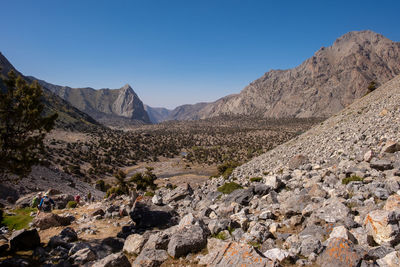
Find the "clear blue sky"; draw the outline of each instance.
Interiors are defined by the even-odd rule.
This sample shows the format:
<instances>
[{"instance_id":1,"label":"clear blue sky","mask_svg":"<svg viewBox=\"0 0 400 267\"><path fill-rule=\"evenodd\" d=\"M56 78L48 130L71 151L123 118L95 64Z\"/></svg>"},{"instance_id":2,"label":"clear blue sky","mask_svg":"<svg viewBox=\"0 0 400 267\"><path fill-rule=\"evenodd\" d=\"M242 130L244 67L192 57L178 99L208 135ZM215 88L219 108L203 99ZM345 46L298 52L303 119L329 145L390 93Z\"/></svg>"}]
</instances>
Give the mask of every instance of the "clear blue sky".
<instances>
[{"instance_id":1,"label":"clear blue sky","mask_svg":"<svg viewBox=\"0 0 400 267\"><path fill-rule=\"evenodd\" d=\"M24 74L38 77L52 83L74 87L118 88L127 83L131 84L143 102L152 106L174 107L181 104L211 101L231 93L238 93L249 83L271 69L283 69L295 67L321 47L331 45L335 39L349 31L369 29L378 32L395 41L400 41L400 1L371 0L357 1L308 1L196 0L175 0L107 1L97 0L61 1L51 0L25 1L15 0L1 2L0 51Z\"/></svg>"}]
</instances>

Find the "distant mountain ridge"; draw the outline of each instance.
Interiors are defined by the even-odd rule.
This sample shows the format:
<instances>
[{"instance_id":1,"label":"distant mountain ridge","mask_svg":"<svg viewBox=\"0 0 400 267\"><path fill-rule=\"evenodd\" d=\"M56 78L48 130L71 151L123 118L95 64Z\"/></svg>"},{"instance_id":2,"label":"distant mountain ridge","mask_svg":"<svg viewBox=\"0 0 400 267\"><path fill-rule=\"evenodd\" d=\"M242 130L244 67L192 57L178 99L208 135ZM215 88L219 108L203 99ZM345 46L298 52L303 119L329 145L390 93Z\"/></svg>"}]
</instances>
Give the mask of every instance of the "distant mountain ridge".
<instances>
[{"instance_id":1,"label":"distant mountain ridge","mask_svg":"<svg viewBox=\"0 0 400 267\"><path fill-rule=\"evenodd\" d=\"M83 88L73 88L66 86L55 85L42 80L36 79L43 86L47 88L57 95L70 103L75 107L91 116L103 124L113 126L119 126L127 124L136 124L151 123L148 115L144 108L143 102L140 99L129 84L126 85L118 89L94 89L89 87Z\"/></svg>"},{"instance_id":2,"label":"distant mountain ridge","mask_svg":"<svg viewBox=\"0 0 400 267\"><path fill-rule=\"evenodd\" d=\"M47 114L52 114L56 112L59 114L58 118L56 121L56 126L67 129L77 129L81 130L91 126L99 126L99 123L91 117L85 113L74 107L66 101L59 97L53 93L45 86L43 86L43 91L45 108L44 112ZM16 69L0 51L0 75L6 76L12 69L17 75L21 75L26 81L30 83L35 80L31 77L25 76ZM5 89L5 85L0 81L0 90Z\"/></svg>"},{"instance_id":3,"label":"distant mountain ridge","mask_svg":"<svg viewBox=\"0 0 400 267\"><path fill-rule=\"evenodd\" d=\"M368 31L350 32L340 37L329 47L323 47L311 57L295 68L286 70L272 70L248 85L238 94L227 96L211 103L206 104L199 109L184 106L186 111L185 116L181 117L176 113L176 119L201 119L223 115L260 115L273 118L296 117L300 118L311 117L328 117L338 112L366 93L368 85L371 81L375 81L378 85L385 83L400 73L400 43L391 41L380 34L367 30Z\"/></svg>"}]
</instances>

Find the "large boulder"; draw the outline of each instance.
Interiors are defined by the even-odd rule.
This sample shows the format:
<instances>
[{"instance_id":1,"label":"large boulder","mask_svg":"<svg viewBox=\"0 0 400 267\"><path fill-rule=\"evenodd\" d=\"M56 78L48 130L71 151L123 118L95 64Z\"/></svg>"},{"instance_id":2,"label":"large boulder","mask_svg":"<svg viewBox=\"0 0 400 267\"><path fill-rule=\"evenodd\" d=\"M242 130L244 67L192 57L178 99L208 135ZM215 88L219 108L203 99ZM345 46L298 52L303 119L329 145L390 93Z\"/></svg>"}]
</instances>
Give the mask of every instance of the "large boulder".
<instances>
[{"instance_id":1,"label":"large boulder","mask_svg":"<svg viewBox=\"0 0 400 267\"><path fill-rule=\"evenodd\" d=\"M40 237L36 229L29 230L23 229L21 230L15 231L10 238L9 243L10 241L10 249L13 251L26 250L30 250L35 248L40 245Z\"/></svg>"},{"instance_id":2,"label":"large boulder","mask_svg":"<svg viewBox=\"0 0 400 267\"><path fill-rule=\"evenodd\" d=\"M60 209L64 209L67 205L69 201L74 201L74 196L67 194L60 194L52 197L55 203L57 208Z\"/></svg>"},{"instance_id":3,"label":"large boulder","mask_svg":"<svg viewBox=\"0 0 400 267\"><path fill-rule=\"evenodd\" d=\"M168 259L168 255L166 251L165 250L151 249L143 249L143 250L138 256L132 264L133 267L157 267L161 265L162 263Z\"/></svg>"},{"instance_id":4,"label":"large boulder","mask_svg":"<svg viewBox=\"0 0 400 267\"><path fill-rule=\"evenodd\" d=\"M121 253L110 254L110 255L96 262L91 266L93 267L130 267L131 265L127 257L121 252Z\"/></svg>"},{"instance_id":5,"label":"large boulder","mask_svg":"<svg viewBox=\"0 0 400 267\"><path fill-rule=\"evenodd\" d=\"M355 248L354 244L350 241L342 238L333 238L328 241L326 249L323 252L317 259L317 264L326 267L354 267L358 266L363 257L363 253Z\"/></svg>"},{"instance_id":6,"label":"large boulder","mask_svg":"<svg viewBox=\"0 0 400 267\"><path fill-rule=\"evenodd\" d=\"M179 216L173 209L167 206L156 206L152 204L148 204L140 202L138 202L130 213L130 217L135 223L137 227L142 228L150 228L154 227L163 228L167 228L171 226L176 224Z\"/></svg>"},{"instance_id":7,"label":"large boulder","mask_svg":"<svg viewBox=\"0 0 400 267\"><path fill-rule=\"evenodd\" d=\"M397 213L391 211L383 210L374 210L369 213L366 217L364 223L368 233L372 236L376 243L381 244L386 244L395 245L400 242L400 231L397 216L393 216Z\"/></svg>"},{"instance_id":8,"label":"large boulder","mask_svg":"<svg viewBox=\"0 0 400 267\"><path fill-rule=\"evenodd\" d=\"M163 250L167 250L168 245L170 238L169 234L162 232L158 232L149 236L148 240L144 246L143 249L153 249L157 250L161 249Z\"/></svg>"},{"instance_id":9,"label":"large boulder","mask_svg":"<svg viewBox=\"0 0 400 267\"><path fill-rule=\"evenodd\" d=\"M210 239L209 245L207 247L209 253L201 258L199 264L203 264L209 266L219 266L223 267L234 266L255 266L259 267L274 266L274 262L267 258L260 252L253 247L247 244L234 242L226 242L216 239Z\"/></svg>"},{"instance_id":10,"label":"large boulder","mask_svg":"<svg viewBox=\"0 0 400 267\"><path fill-rule=\"evenodd\" d=\"M72 216L65 216L67 217L56 215L58 214L50 213L41 213L32 221L32 226L41 229L39 230L44 230L52 227L65 226L69 225L75 218Z\"/></svg>"},{"instance_id":11,"label":"large boulder","mask_svg":"<svg viewBox=\"0 0 400 267\"><path fill-rule=\"evenodd\" d=\"M251 189L240 189L236 190L231 193L226 197L225 202L228 203L235 202L241 205L243 205L247 206L253 197L254 195L252 187Z\"/></svg>"},{"instance_id":12,"label":"large boulder","mask_svg":"<svg viewBox=\"0 0 400 267\"><path fill-rule=\"evenodd\" d=\"M183 199L187 197L185 196L192 195L193 193L193 191L189 184L187 184L183 187L180 186L171 191L167 194L166 195L163 200L164 203L168 203L174 201L178 201Z\"/></svg>"},{"instance_id":13,"label":"large boulder","mask_svg":"<svg viewBox=\"0 0 400 267\"><path fill-rule=\"evenodd\" d=\"M125 241L123 248L123 251L130 254L134 254L138 255L143 247L147 240L143 235L135 234L131 234L133 235L129 235Z\"/></svg>"},{"instance_id":14,"label":"large boulder","mask_svg":"<svg viewBox=\"0 0 400 267\"><path fill-rule=\"evenodd\" d=\"M78 265L82 265L88 262L93 261L97 259L97 257L94 251L93 251L89 248L85 248L78 251L69 257L69 260Z\"/></svg>"},{"instance_id":15,"label":"large boulder","mask_svg":"<svg viewBox=\"0 0 400 267\"><path fill-rule=\"evenodd\" d=\"M400 266L400 252L396 251L393 251L381 259L377 260L377 264L378 263L380 267L396 267Z\"/></svg>"},{"instance_id":16,"label":"large boulder","mask_svg":"<svg viewBox=\"0 0 400 267\"><path fill-rule=\"evenodd\" d=\"M180 231L176 233L171 236L170 241L168 245L168 252L172 257L177 258L187 255L188 253L192 253L197 252L201 250L206 247L207 241L207 233L201 226L197 225L187 225Z\"/></svg>"}]
</instances>

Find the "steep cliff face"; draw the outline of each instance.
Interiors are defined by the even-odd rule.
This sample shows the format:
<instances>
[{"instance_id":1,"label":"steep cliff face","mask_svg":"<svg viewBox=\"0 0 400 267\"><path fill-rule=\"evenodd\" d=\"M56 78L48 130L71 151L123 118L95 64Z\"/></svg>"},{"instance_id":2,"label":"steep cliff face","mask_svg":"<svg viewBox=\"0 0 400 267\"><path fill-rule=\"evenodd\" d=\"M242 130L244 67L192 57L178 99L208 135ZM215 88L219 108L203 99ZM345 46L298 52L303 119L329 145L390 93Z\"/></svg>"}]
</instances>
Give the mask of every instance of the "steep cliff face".
<instances>
[{"instance_id":1,"label":"steep cliff face","mask_svg":"<svg viewBox=\"0 0 400 267\"><path fill-rule=\"evenodd\" d=\"M400 44L392 41L379 34L369 31L349 32L337 39L332 46L318 50L314 55L295 68L287 70L272 70L250 84L239 94L225 97L207 105L197 112L191 114L190 118L203 118L212 117L224 114L238 114L249 115L260 114L266 117L280 118L285 117L327 117L339 111L350 104L355 100L365 95L369 82L374 81L379 85L384 83L400 73Z\"/></svg>"},{"instance_id":2,"label":"steep cliff face","mask_svg":"<svg viewBox=\"0 0 400 267\"><path fill-rule=\"evenodd\" d=\"M102 89L96 90L92 88L72 88L64 86L53 85L41 80L38 81L43 85L48 88L56 94L73 105L73 106L95 118L97 120L107 125L118 126L126 124L135 124L150 123L149 116L145 110L142 102L134 91L131 86L127 84L119 89Z\"/></svg>"}]
</instances>

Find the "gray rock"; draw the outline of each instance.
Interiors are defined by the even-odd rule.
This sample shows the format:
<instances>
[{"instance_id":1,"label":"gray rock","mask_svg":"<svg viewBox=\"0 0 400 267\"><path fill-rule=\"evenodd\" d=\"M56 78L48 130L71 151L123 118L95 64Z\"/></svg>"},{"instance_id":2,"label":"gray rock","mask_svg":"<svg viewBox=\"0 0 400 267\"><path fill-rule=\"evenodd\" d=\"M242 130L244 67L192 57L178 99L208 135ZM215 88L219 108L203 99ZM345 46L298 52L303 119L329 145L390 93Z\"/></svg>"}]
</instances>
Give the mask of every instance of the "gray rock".
<instances>
[{"instance_id":1,"label":"gray rock","mask_svg":"<svg viewBox=\"0 0 400 267\"><path fill-rule=\"evenodd\" d=\"M112 254L96 262L91 266L93 267L130 267L131 265L129 261L126 256L122 253L114 253L116 254Z\"/></svg>"},{"instance_id":2,"label":"gray rock","mask_svg":"<svg viewBox=\"0 0 400 267\"><path fill-rule=\"evenodd\" d=\"M193 193L193 191L189 184L186 184L185 187L178 187L173 190L170 192L165 196L163 201L166 203L169 203L173 201L178 201L184 199L186 196L194 194Z\"/></svg>"},{"instance_id":3,"label":"gray rock","mask_svg":"<svg viewBox=\"0 0 400 267\"><path fill-rule=\"evenodd\" d=\"M187 255L189 253L193 253L201 250L206 247L207 241L207 234L201 226L195 225L190 225L185 227L181 231L176 233L171 236L170 241L168 245L168 254L175 258L179 258L179 257Z\"/></svg>"},{"instance_id":4,"label":"gray rock","mask_svg":"<svg viewBox=\"0 0 400 267\"><path fill-rule=\"evenodd\" d=\"M142 235L137 234L133 234L128 236L124 243L123 250L125 252L131 254L136 254L136 255L140 254L140 252L142 248L147 241L147 239Z\"/></svg>"},{"instance_id":5,"label":"gray rock","mask_svg":"<svg viewBox=\"0 0 400 267\"><path fill-rule=\"evenodd\" d=\"M86 248L82 249L77 251L77 252L70 256L70 260L75 264L82 265L88 262L96 260L97 258L96 254L89 248Z\"/></svg>"},{"instance_id":6,"label":"gray rock","mask_svg":"<svg viewBox=\"0 0 400 267\"><path fill-rule=\"evenodd\" d=\"M247 206L251 200L253 198L254 194L252 189L239 189L237 190L236 190L231 193L226 197L225 202L228 203L234 202L239 204Z\"/></svg>"},{"instance_id":7,"label":"gray rock","mask_svg":"<svg viewBox=\"0 0 400 267\"><path fill-rule=\"evenodd\" d=\"M10 244L10 250L14 251L25 250L29 250L33 249L38 246L40 246L40 237L36 229L29 230L23 229L22 230L18 230L14 232L11 236L9 240Z\"/></svg>"},{"instance_id":8,"label":"gray rock","mask_svg":"<svg viewBox=\"0 0 400 267\"><path fill-rule=\"evenodd\" d=\"M394 251L388 254L384 257L378 260L377 261L380 267L396 267L400 266L400 252L396 251Z\"/></svg>"},{"instance_id":9,"label":"gray rock","mask_svg":"<svg viewBox=\"0 0 400 267\"><path fill-rule=\"evenodd\" d=\"M383 159L379 159L373 158L370 163L370 167L374 169L382 171L389 170L393 169L393 165L391 161Z\"/></svg>"},{"instance_id":10,"label":"gray rock","mask_svg":"<svg viewBox=\"0 0 400 267\"><path fill-rule=\"evenodd\" d=\"M361 251L357 250L352 242L345 239L339 238L333 238L328 241L326 249L323 252L318 258L317 263L318 264L325 267L341 267L358 266L362 259L362 255Z\"/></svg>"},{"instance_id":11,"label":"gray rock","mask_svg":"<svg viewBox=\"0 0 400 267\"><path fill-rule=\"evenodd\" d=\"M132 265L132 266L143 267L157 267L161 265L162 263L168 259L168 255L166 251L165 250L151 249L143 249L143 250L135 260Z\"/></svg>"}]
</instances>

